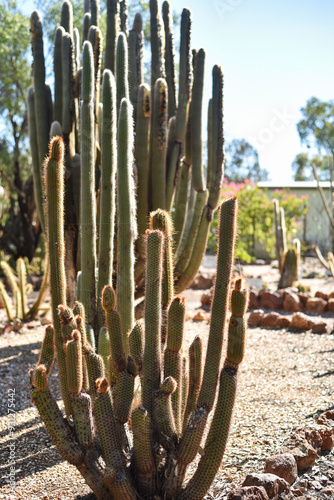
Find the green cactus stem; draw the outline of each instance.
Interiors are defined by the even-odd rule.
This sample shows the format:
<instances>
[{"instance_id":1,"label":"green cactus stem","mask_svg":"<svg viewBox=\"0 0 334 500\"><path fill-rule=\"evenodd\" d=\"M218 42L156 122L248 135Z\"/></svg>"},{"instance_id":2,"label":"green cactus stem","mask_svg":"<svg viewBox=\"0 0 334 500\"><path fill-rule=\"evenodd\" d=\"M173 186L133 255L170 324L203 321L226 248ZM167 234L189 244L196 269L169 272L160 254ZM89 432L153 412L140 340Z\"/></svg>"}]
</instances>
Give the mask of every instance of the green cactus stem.
<instances>
[{"instance_id":1,"label":"green cactus stem","mask_svg":"<svg viewBox=\"0 0 334 500\"><path fill-rule=\"evenodd\" d=\"M34 59L33 70L34 89L35 115L40 167L41 185L43 186L43 164L48 152L49 132L49 121L47 99L47 92L45 82L45 67L43 43L43 31L41 15L36 9L32 14L30 20L30 27L32 43L32 50ZM43 210L40 209L39 216L42 226L45 227ZM41 193L37 193L38 196L43 193L43 188L42 186Z\"/></svg>"},{"instance_id":2,"label":"green cactus stem","mask_svg":"<svg viewBox=\"0 0 334 500\"><path fill-rule=\"evenodd\" d=\"M137 13L134 19L133 28L129 32L128 42L129 50L129 96L134 109L134 117L136 122L137 100L138 90L140 85L143 83L143 35L142 31L143 27L143 23L141 14Z\"/></svg>"},{"instance_id":3,"label":"green cactus stem","mask_svg":"<svg viewBox=\"0 0 334 500\"><path fill-rule=\"evenodd\" d=\"M90 4L91 16L91 24L98 27L99 23L99 19L100 15L99 16L100 11L99 0L91 0Z\"/></svg>"},{"instance_id":4,"label":"green cactus stem","mask_svg":"<svg viewBox=\"0 0 334 500\"><path fill-rule=\"evenodd\" d=\"M119 4L119 0L107 0L107 22L106 41L104 63L105 61L105 69L109 69L114 75L115 71L115 64L116 42L118 34L118 26Z\"/></svg>"},{"instance_id":5,"label":"green cactus stem","mask_svg":"<svg viewBox=\"0 0 334 500\"><path fill-rule=\"evenodd\" d=\"M129 337L129 341L130 351L132 357L138 368L139 372L143 371L142 370L143 363L144 341L144 331L143 326L140 322L136 322L135 326L133 328Z\"/></svg>"},{"instance_id":6,"label":"green cactus stem","mask_svg":"<svg viewBox=\"0 0 334 500\"><path fill-rule=\"evenodd\" d=\"M123 33L128 37L128 13L127 0L120 0L120 28Z\"/></svg>"},{"instance_id":7,"label":"green cactus stem","mask_svg":"<svg viewBox=\"0 0 334 500\"><path fill-rule=\"evenodd\" d=\"M4 285L1 280L0 282L0 295L4 304L6 311L7 317L10 322L14 320L13 314L11 308L11 301L9 295L8 295Z\"/></svg>"},{"instance_id":8,"label":"green cactus stem","mask_svg":"<svg viewBox=\"0 0 334 500\"><path fill-rule=\"evenodd\" d=\"M63 93L62 86L63 88L62 67L62 39L65 34L65 29L60 25L56 30L55 36L54 57L53 61L55 82L54 85L54 119L60 123L62 122L63 106L62 100L63 98Z\"/></svg>"},{"instance_id":9,"label":"green cactus stem","mask_svg":"<svg viewBox=\"0 0 334 500\"><path fill-rule=\"evenodd\" d=\"M168 89L168 116L172 117L176 115L177 104L176 99L176 86L175 63L175 51L173 29L173 22L171 9L168 1L164 1L162 6L163 20L164 24L165 42L165 54L164 52L166 71L166 77Z\"/></svg>"},{"instance_id":10,"label":"green cactus stem","mask_svg":"<svg viewBox=\"0 0 334 500\"><path fill-rule=\"evenodd\" d=\"M64 214L64 145L61 137L55 137L50 141L49 157L46 161L44 166L45 176L45 185L47 201L47 228L48 251L50 262L50 284L52 308L55 331L55 343L57 352L58 368L60 373L61 391L65 406L65 410L67 415L71 413L67 387L66 361L63 343L63 339L60 322L58 315L58 304L66 304L66 281L64 264L65 260L65 250L63 226Z\"/></svg>"},{"instance_id":11,"label":"green cactus stem","mask_svg":"<svg viewBox=\"0 0 334 500\"><path fill-rule=\"evenodd\" d=\"M67 343L66 348L67 377L68 387L69 392L73 395L77 395L81 392L83 381L83 369L82 360L81 343L81 339L80 334L78 330L74 330L72 334L72 340Z\"/></svg>"},{"instance_id":12,"label":"green cactus stem","mask_svg":"<svg viewBox=\"0 0 334 500\"><path fill-rule=\"evenodd\" d=\"M133 132L132 107L128 99L124 98L121 103L120 109L118 135L118 159L117 182L117 206L119 222L118 229L118 263L117 300L118 310L121 317L123 337L123 344L126 356L129 354L128 337L134 325L135 320L134 315L134 298L135 286L133 273L134 263L134 243L137 237L136 216L135 196L134 191L134 183L132 171L133 159Z\"/></svg>"},{"instance_id":13,"label":"green cactus stem","mask_svg":"<svg viewBox=\"0 0 334 500\"><path fill-rule=\"evenodd\" d=\"M299 255L298 250L294 247L287 250L282 256L282 267L280 280L278 286L279 289L293 286L293 285L298 279Z\"/></svg>"},{"instance_id":14,"label":"green cactus stem","mask_svg":"<svg viewBox=\"0 0 334 500\"><path fill-rule=\"evenodd\" d=\"M106 318L106 324L109 332L110 340L111 362L112 360L113 368L117 373L126 369L126 357L124 347L124 339L122 333L122 327L120 315L116 309L116 298L115 293L111 286L106 285L102 294L102 306L105 312Z\"/></svg>"},{"instance_id":15,"label":"green cactus stem","mask_svg":"<svg viewBox=\"0 0 334 500\"><path fill-rule=\"evenodd\" d=\"M220 206L219 229L219 244L217 258L217 270L214 297L211 309L211 318L208 344L202 385L198 400L198 407L205 407L210 411L213 405L215 394L215 387L217 382L222 350L222 348L229 298L229 287L234 259L234 249L236 236L237 204L237 198L233 197L224 201Z\"/></svg>"},{"instance_id":16,"label":"green cactus stem","mask_svg":"<svg viewBox=\"0 0 334 500\"><path fill-rule=\"evenodd\" d=\"M72 5L68 0L64 0L62 4L61 11L61 15L60 26L62 26L67 33L71 36L73 36L73 12Z\"/></svg>"},{"instance_id":17,"label":"green cactus stem","mask_svg":"<svg viewBox=\"0 0 334 500\"><path fill-rule=\"evenodd\" d=\"M125 369L123 371L117 374L116 383L113 393L114 410L114 414L116 419L119 423L124 424L129 420L131 409L134 392L134 383L135 379L133 375L129 373Z\"/></svg>"},{"instance_id":18,"label":"green cactus stem","mask_svg":"<svg viewBox=\"0 0 334 500\"><path fill-rule=\"evenodd\" d=\"M38 390L34 387L32 387L32 401L37 407L39 413L43 421L52 440L63 458L74 465L80 464L83 459L83 452L79 445L76 441L69 423L63 416L53 395L48 387L42 390Z\"/></svg>"},{"instance_id":19,"label":"green cactus stem","mask_svg":"<svg viewBox=\"0 0 334 500\"><path fill-rule=\"evenodd\" d=\"M101 327L100 331L99 332L98 353L102 358L103 360L105 372L107 375L109 367L110 345L110 341L108 329L105 327Z\"/></svg>"},{"instance_id":20,"label":"green cactus stem","mask_svg":"<svg viewBox=\"0 0 334 500\"><path fill-rule=\"evenodd\" d=\"M172 403L173 413L177 432L179 436L182 431L181 415L182 411L182 406L181 402L182 398L182 357L181 350L183 341L185 314L185 299L181 297L176 297L170 304L168 312L168 324L167 345L164 354L164 378L171 376L175 379L177 385L176 389L172 395Z\"/></svg>"},{"instance_id":21,"label":"green cactus stem","mask_svg":"<svg viewBox=\"0 0 334 500\"><path fill-rule=\"evenodd\" d=\"M17 261L17 270L19 285L20 298L21 310L20 316L23 320L26 319L27 307L27 278L26 267L23 259L19 258Z\"/></svg>"},{"instance_id":22,"label":"green cactus stem","mask_svg":"<svg viewBox=\"0 0 334 500\"><path fill-rule=\"evenodd\" d=\"M39 358L37 365L44 365L46 369L46 375L49 375L52 367L55 355L55 329L50 325L46 327Z\"/></svg>"},{"instance_id":23,"label":"green cactus stem","mask_svg":"<svg viewBox=\"0 0 334 500\"><path fill-rule=\"evenodd\" d=\"M84 448L88 449L92 446L95 434L92 410L92 404L91 397L87 394L82 392L82 393L75 395L71 394L70 398L71 400L72 414L73 418L76 437L80 445Z\"/></svg>"},{"instance_id":24,"label":"green cactus stem","mask_svg":"<svg viewBox=\"0 0 334 500\"><path fill-rule=\"evenodd\" d=\"M117 40L116 53L116 78L117 100L117 116L119 116L119 113L122 99L124 98L129 99L128 67L128 49L127 40L125 35L122 31L118 36Z\"/></svg>"},{"instance_id":25,"label":"green cactus stem","mask_svg":"<svg viewBox=\"0 0 334 500\"><path fill-rule=\"evenodd\" d=\"M34 187L34 191L36 203L39 219L43 222L44 215L43 200L43 183L42 179L40 159L39 155L38 136L37 126L36 122L35 103L35 92L33 87L29 87L27 94L27 104L29 127L29 132L30 148L32 160Z\"/></svg>"},{"instance_id":26,"label":"green cactus stem","mask_svg":"<svg viewBox=\"0 0 334 500\"><path fill-rule=\"evenodd\" d=\"M202 339L198 336L196 336L189 349L189 390L186 407L184 412L183 429L185 429L189 418L193 411L195 411L200 390L202 382L203 373L202 358Z\"/></svg>"},{"instance_id":27,"label":"green cactus stem","mask_svg":"<svg viewBox=\"0 0 334 500\"><path fill-rule=\"evenodd\" d=\"M174 268L173 245L173 224L169 213L164 210L159 209L150 213L150 229L154 229L161 230L164 234L165 249L164 254L164 267L162 289L162 320L161 341L164 346L167 336L167 310L174 296Z\"/></svg>"},{"instance_id":28,"label":"green cactus stem","mask_svg":"<svg viewBox=\"0 0 334 500\"><path fill-rule=\"evenodd\" d=\"M103 359L100 355L96 354L88 344L83 348L83 352L86 362L89 380L89 388L90 396L94 399L97 395L97 388L95 382L96 380L104 377L105 376Z\"/></svg>"},{"instance_id":29,"label":"green cactus stem","mask_svg":"<svg viewBox=\"0 0 334 500\"><path fill-rule=\"evenodd\" d=\"M133 441L134 445L133 451L134 457L134 462L136 470L139 493L143 496L149 496L157 493L157 488L156 467L152 449L151 426L152 426L150 416L146 409L141 404L133 411L132 416Z\"/></svg>"},{"instance_id":30,"label":"green cactus stem","mask_svg":"<svg viewBox=\"0 0 334 500\"><path fill-rule=\"evenodd\" d=\"M86 12L84 15L82 29L82 43L83 43L88 40L88 35L91 24L91 16L90 12Z\"/></svg>"},{"instance_id":31,"label":"green cactus stem","mask_svg":"<svg viewBox=\"0 0 334 500\"><path fill-rule=\"evenodd\" d=\"M164 79L159 78L155 83L154 90L154 101L151 125L151 163L152 167L151 172L151 182L152 188L151 192L152 198L152 210L157 210L158 208L165 209L166 205L165 192L166 194L166 155L167 149L168 101L168 93L167 84Z\"/></svg>"},{"instance_id":32,"label":"green cactus stem","mask_svg":"<svg viewBox=\"0 0 334 500\"><path fill-rule=\"evenodd\" d=\"M204 181L202 159L202 107L204 82L205 60L205 53L203 49L200 49L197 54L194 75L194 79L192 92L191 115L191 135L192 139L191 144L192 152L191 150L192 164L192 180L194 188L197 192L202 192L204 189Z\"/></svg>"},{"instance_id":33,"label":"green cactus stem","mask_svg":"<svg viewBox=\"0 0 334 500\"><path fill-rule=\"evenodd\" d=\"M145 310L145 343L143 361L142 398L144 406L151 415L153 414L153 392L159 389L161 380L161 371L162 367L161 352L161 291L163 256L163 249L164 237L162 232L158 230L147 231L147 256L146 279Z\"/></svg>"},{"instance_id":34,"label":"green cactus stem","mask_svg":"<svg viewBox=\"0 0 334 500\"><path fill-rule=\"evenodd\" d=\"M173 413L171 397L175 391L178 383L171 377L167 377L161 385L159 390L154 392L153 399L154 415L154 419L159 441L166 450L172 449L177 444L177 432Z\"/></svg>"},{"instance_id":35,"label":"green cactus stem","mask_svg":"<svg viewBox=\"0 0 334 500\"><path fill-rule=\"evenodd\" d=\"M232 314L229 321L229 325L228 342L226 360L233 366L238 366L242 361L244 356L245 348L246 322L245 314L248 307L249 293L248 288L246 288L241 277L235 281L234 289L231 295L231 308Z\"/></svg>"},{"instance_id":36,"label":"green cactus stem","mask_svg":"<svg viewBox=\"0 0 334 500\"><path fill-rule=\"evenodd\" d=\"M100 210L103 215L100 219L100 232L98 275L98 296L100 299L104 285L112 283L113 259L114 250L113 246L114 242L115 204L115 196L117 148L116 139L116 91L114 78L110 70L105 70L103 77L103 91L102 95L103 103L102 136L101 179L100 204ZM101 299L98 302L98 326L102 327L104 323L104 312L101 306Z\"/></svg>"},{"instance_id":37,"label":"green cactus stem","mask_svg":"<svg viewBox=\"0 0 334 500\"><path fill-rule=\"evenodd\" d=\"M92 45L88 42L84 42L83 49L82 101L81 106L81 166L82 170L81 181L81 200L85 200L85 203L81 203L81 283L81 300L85 308L87 323L94 328L95 324L96 306L96 230L94 181L95 177L95 139L94 100L94 67Z\"/></svg>"},{"instance_id":38,"label":"green cactus stem","mask_svg":"<svg viewBox=\"0 0 334 500\"><path fill-rule=\"evenodd\" d=\"M42 364L37 366L33 372L33 383L35 387L38 391L43 390L45 390L47 386L47 380L46 367Z\"/></svg>"}]
</instances>

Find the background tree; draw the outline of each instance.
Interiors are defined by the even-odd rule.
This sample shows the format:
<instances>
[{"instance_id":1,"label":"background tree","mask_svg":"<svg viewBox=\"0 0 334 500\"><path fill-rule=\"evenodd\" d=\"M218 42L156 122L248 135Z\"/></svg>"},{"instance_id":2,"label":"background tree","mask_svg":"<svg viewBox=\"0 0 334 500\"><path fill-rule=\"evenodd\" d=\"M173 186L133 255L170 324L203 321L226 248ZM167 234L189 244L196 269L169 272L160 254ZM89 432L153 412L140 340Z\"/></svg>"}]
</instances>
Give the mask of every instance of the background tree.
<instances>
[{"instance_id":1,"label":"background tree","mask_svg":"<svg viewBox=\"0 0 334 500\"><path fill-rule=\"evenodd\" d=\"M328 180L328 157L324 157L317 155L312 157L307 153L299 153L295 158L292 164L293 175L294 181L309 181L314 180L313 170L312 163L316 166L319 176L320 180Z\"/></svg>"},{"instance_id":2,"label":"background tree","mask_svg":"<svg viewBox=\"0 0 334 500\"><path fill-rule=\"evenodd\" d=\"M3 2L0 11L0 25L7 28L0 30L0 167L1 181L9 195L6 213L0 219L0 247L16 258L26 256L31 260L37 245L40 232L40 226L37 220L32 178L28 152L27 129L26 90L31 83L31 70L29 62L30 41L29 32L29 19L19 11L16 0L8 0Z\"/></svg>"},{"instance_id":3,"label":"background tree","mask_svg":"<svg viewBox=\"0 0 334 500\"><path fill-rule=\"evenodd\" d=\"M244 139L234 139L229 143L228 143L226 148L225 171L225 176L228 181L243 182L246 178L254 182L263 181L268 179L268 171L260 167L258 153L254 147Z\"/></svg>"}]
</instances>

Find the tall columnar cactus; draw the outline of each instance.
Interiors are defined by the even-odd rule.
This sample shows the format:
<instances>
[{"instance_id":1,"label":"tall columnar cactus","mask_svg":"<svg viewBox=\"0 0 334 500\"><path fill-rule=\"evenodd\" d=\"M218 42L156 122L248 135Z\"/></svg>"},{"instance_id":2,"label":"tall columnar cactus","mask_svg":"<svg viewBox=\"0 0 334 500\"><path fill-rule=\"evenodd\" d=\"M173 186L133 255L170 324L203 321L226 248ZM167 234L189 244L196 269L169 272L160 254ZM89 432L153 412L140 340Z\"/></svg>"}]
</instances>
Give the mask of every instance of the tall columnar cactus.
<instances>
[{"instance_id":1,"label":"tall columnar cactus","mask_svg":"<svg viewBox=\"0 0 334 500\"><path fill-rule=\"evenodd\" d=\"M54 118L57 122L57 134L61 132L65 145L65 229L67 296L68 303L73 305L76 276L82 268L80 289L84 292L82 298L87 310L88 322L95 330L96 341L103 316L100 306L96 320L96 300L92 284L94 281L98 302L106 277L96 277L95 267L106 214L103 173L106 167L106 151L102 151L101 136L116 119L116 129L112 136L119 136L119 112L122 98L130 99L133 106L132 115L135 125L133 169L137 204L136 220L138 231L135 253L136 264L135 281L137 298L145 293L145 252L144 237L151 209L165 209L173 216L174 230L174 244L175 288L180 293L191 283L198 269L204 253L213 212L217 207L222 177L223 151L223 114L222 99L223 83L221 67L215 66L213 70L213 90L209 108L207 169L205 178L202 157L202 108L205 55L204 50L191 51L191 13L187 8L182 11L180 46L179 75L177 84L173 29L171 9L168 1L164 1L161 13L159 0L150 0L151 88L143 83L143 35L141 14L137 13L133 21L132 29L128 30L127 1L107 0L107 31L103 58L102 34L98 26L98 2L86 2L81 43L78 28L74 28L70 0L65 0L55 37L54 58L55 87ZM35 189L41 220L43 216L43 190L42 161L46 153L47 137L52 120L51 114L46 112L50 107L50 92L45 83L45 70L42 37L42 23L40 14L36 10L31 17L32 42L34 58L34 87L28 92L30 140L34 167ZM102 60L105 68L113 72L116 84L116 118L103 109L103 81L100 76ZM110 246L108 270L118 259L117 252ZM114 232L118 243L119 223L116 217ZM111 157L116 158L116 147L113 141ZM83 52L79 58L79 46ZM97 239L91 237L97 231ZM101 127L98 134L98 119ZM81 234L77 229L81 223Z\"/></svg>"},{"instance_id":2,"label":"tall columnar cactus","mask_svg":"<svg viewBox=\"0 0 334 500\"><path fill-rule=\"evenodd\" d=\"M285 213L283 208L279 206L279 201L275 199L274 201L273 199L274 209L275 234L276 240L276 255L279 265L279 270L280 268L282 271L283 257L287 250L287 241L285 219Z\"/></svg>"},{"instance_id":3,"label":"tall columnar cactus","mask_svg":"<svg viewBox=\"0 0 334 500\"><path fill-rule=\"evenodd\" d=\"M74 89L65 90L73 78L58 74L56 108L62 107L61 122L53 125L52 132L62 130L63 138L53 136L45 165L46 230L48 239L54 331L47 330L39 361L30 377L32 397L49 432L64 459L75 465L99 499L176 498L203 498L219 467L225 449L235 397L237 369L244 353L246 293L240 280L236 282L231 301L232 310L224 368L220 371L235 241L237 202L235 197L225 201L220 208L220 233L216 288L204 371L201 339L196 337L189 351L189 364L183 350L184 298L174 296L188 286L197 272L204 253L213 212L218 206L224 153L223 142L222 72L220 66L214 66L212 93L208 116L208 166L205 180L201 148L192 141L201 140L202 97L205 53L191 51L191 13L186 9L182 13L178 100L175 94L175 67L170 5L164 1L162 20L158 0L150 0L152 61L151 70L151 89L141 81L141 29L139 16L128 34L127 1L108 1L108 40L105 53L102 91L100 93L101 33L97 26L98 2L86 2L82 58L77 58L78 34L71 36L70 9L66 0L63 7L63 22L56 35L55 68L67 68L66 56L76 71ZM81 265L77 300L73 309L66 296L65 258L70 254L69 238L64 238L64 205L79 226L78 240L73 239L81 251L75 256L75 266ZM191 481L183 485L188 466L197 456L220 377L219 397L206 444L206 450ZM53 359L53 349L57 354L60 383L66 414L64 418L48 386L48 376ZM145 293L144 323L134 322L135 283L138 296ZM36 152L37 111L32 117L36 130L31 133ZM70 116L64 112L64 102L74 102ZM186 202L174 193L187 192ZM173 222L177 227L179 236L174 239ZM137 225L139 237L135 246ZM100 233L96 237L97 220Z\"/></svg>"}]
</instances>

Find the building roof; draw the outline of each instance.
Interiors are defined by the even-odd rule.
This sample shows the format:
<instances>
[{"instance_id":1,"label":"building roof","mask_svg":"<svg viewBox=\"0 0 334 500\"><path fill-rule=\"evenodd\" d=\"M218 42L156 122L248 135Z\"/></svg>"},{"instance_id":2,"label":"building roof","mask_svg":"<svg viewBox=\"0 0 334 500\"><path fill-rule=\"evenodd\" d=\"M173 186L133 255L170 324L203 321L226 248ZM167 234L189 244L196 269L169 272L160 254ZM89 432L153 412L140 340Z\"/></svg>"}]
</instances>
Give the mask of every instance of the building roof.
<instances>
[{"instance_id":1,"label":"building roof","mask_svg":"<svg viewBox=\"0 0 334 500\"><path fill-rule=\"evenodd\" d=\"M273 189L281 189L285 188L296 189L317 189L317 181L293 181L289 180L287 181L278 182L268 181L257 182L258 187L262 188ZM321 181L320 186L325 189L330 189L330 181ZM334 189L334 182L333 187Z\"/></svg>"}]
</instances>

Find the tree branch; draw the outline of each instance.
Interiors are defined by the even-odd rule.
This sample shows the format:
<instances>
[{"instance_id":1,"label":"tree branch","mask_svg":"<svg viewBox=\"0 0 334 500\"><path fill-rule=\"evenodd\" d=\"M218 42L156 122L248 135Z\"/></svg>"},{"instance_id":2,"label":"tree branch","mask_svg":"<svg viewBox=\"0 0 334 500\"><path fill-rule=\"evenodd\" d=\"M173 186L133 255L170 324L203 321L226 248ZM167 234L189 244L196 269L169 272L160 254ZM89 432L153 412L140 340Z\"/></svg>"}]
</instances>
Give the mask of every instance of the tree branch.
<instances>
[{"instance_id":1,"label":"tree branch","mask_svg":"<svg viewBox=\"0 0 334 500\"><path fill-rule=\"evenodd\" d=\"M324 192L320 184L320 182L316 169L315 165L312 162L312 165L314 176L316 180L318 189L326 212L333 230L334 230L334 219L327 204L327 203Z\"/></svg>"},{"instance_id":2,"label":"tree branch","mask_svg":"<svg viewBox=\"0 0 334 500\"><path fill-rule=\"evenodd\" d=\"M0 168L0 173L6 181L12 190L18 194L21 198L25 199L26 197L25 193L17 187L14 183L3 170L3 169Z\"/></svg>"}]
</instances>

